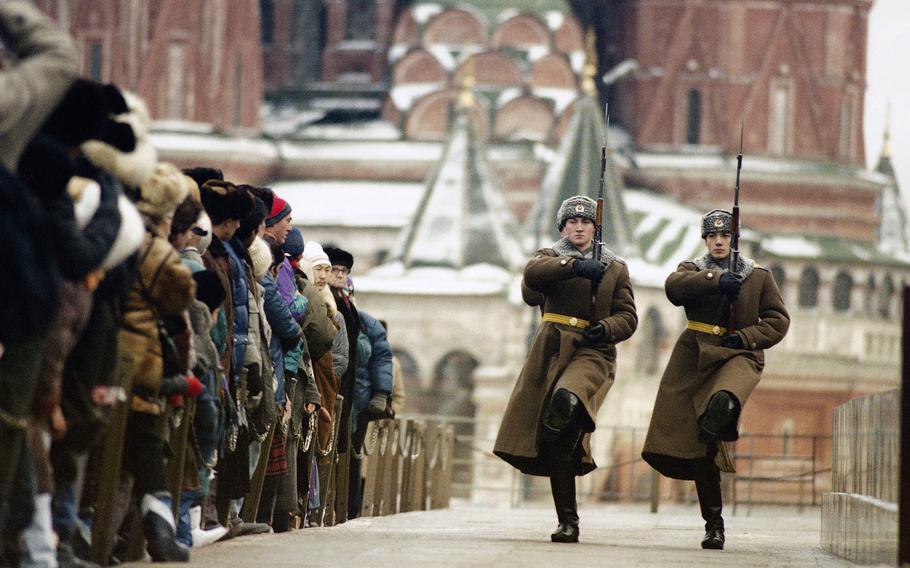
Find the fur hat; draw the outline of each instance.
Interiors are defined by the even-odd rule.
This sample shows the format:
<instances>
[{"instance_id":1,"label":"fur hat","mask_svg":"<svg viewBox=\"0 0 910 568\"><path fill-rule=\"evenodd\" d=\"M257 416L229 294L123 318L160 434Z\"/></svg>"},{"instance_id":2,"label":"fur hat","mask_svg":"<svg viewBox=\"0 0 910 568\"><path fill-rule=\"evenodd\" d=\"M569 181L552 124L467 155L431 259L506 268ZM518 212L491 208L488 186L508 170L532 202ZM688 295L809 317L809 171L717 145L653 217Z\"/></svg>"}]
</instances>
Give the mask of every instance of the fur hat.
<instances>
[{"instance_id":1,"label":"fur hat","mask_svg":"<svg viewBox=\"0 0 910 568\"><path fill-rule=\"evenodd\" d=\"M202 235L197 245L197 249L200 255L204 254L212 241L212 226L211 221L207 213L203 209L195 226L204 231L206 235Z\"/></svg>"},{"instance_id":2,"label":"fur hat","mask_svg":"<svg viewBox=\"0 0 910 568\"><path fill-rule=\"evenodd\" d=\"M716 209L706 214L702 219L702 238L706 238L708 234L715 233L732 233L733 227L733 218L731 213L725 210Z\"/></svg>"},{"instance_id":3,"label":"fur hat","mask_svg":"<svg viewBox=\"0 0 910 568\"><path fill-rule=\"evenodd\" d=\"M328 254L323 249L320 243L313 241L311 241L306 243L303 253L303 258L307 260L313 267L321 265L332 265Z\"/></svg>"},{"instance_id":4,"label":"fur hat","mask_svg":"<svg viewBox=\"0 0 910 568\"><path fill-rule=\"evenodd\" d=\"M250 211L240 221L240 225L235 234L242 242L246 242L251 236L257 232L264 219L267 212L265 204L260 199L248 194L253 199L254 204Z\"/></svg>"},{"instance_id":5,"label":"fur hat","mask_svg":"<svg viewBox=\"0 0 910 568\"><path fill-rule=\"evenodd\" d=\"M196 226L203 209L202 204L188 195L175 209L173 219L171 225L171 235L175 235L186 232ZM188 185L195 186L195 182L190 178L184 176Z\"/></svg>"},{"instance_id":6,"label":"fur hat","mask_svg":"<svg viewBox=\"0 0 910 568\"><path fill-rule=\"evenodd\" d=\"M196 283L196 299L206 304L211 312L223 304L226 298L226 291L220 279L216 273L210 270L202 270L193 273L193 277Z\"/></svg>"},{"instance_id":7,"label":"fur hat","mask_svg":"<svg viewBox=\"0 0 910 568\"><path fill-rule=\"evenodd\" d=\"M558 230L562 231L567 221L571 218L576 218L587 219L596 222L597 202L586 196L578 195L565 199L560 206L557 213L557 219Z\"/></svg>"},{"instance_id":8,"label":"fur hat","mask_svg":"<svg viewBox=\"0 0 910 568\"><path fill-rule=\"evenodd\" d=\"M261 238L257 236L251 245L248 249L249 256L252 263L252 268L254 277L258 282L268 271L273 261L271 250L267 242Z\"/></svg>"},{"instance_id":9,"label":"fur hat","mask_svg":"<svg viewBox=\"0 0 910 568\"><path fill-rule=\"evenodd\" d=\"M135 149L130 152L124 152L106 142L98 140L89 140L81 145L82 152L93 164L111 173L121 182L129 188L138 188L153 175L157 161L157 152L147 139L150 120L146 106L139 97L124 90L122 94L128 110L114 117L115 121L129 126L136 139Z\"/></svg>"},{"instance_id":10,"label":"fur hat","mask_svg":"<svg viewBox=\"0 0 910 568\"><path fill-rule=\"evenodd\" d=\"M334 247L325 247L324 251L327 255L331 264L334 266L336 265L345 266L349 271L352 270L354 260L352 255L348 252L342 249Z\"/></svg>"},{"instance_id":11,"label":"fur hat","mask_svg":"<svg viewBox=\"0 0 910 568\"><path fill-rule=\"evenodd\" d=\"M192 178L200 188L206 181L213 180L224 181L224 176L222 171L216 168L200 166L202 167L198 167L186 168L182 170L184 174Z\"/></svg>"},{"instance_id":12,"label":"fur hat","mask_svg":"<svg viewBox=\"0 0 910 568\"><path fill-rule=\"evenodd\" d=\"M107 143L122 152L132 152L136 145L136 137L132 129L128 124L113 120L112 116L128 112L127 104L122 93L113 84L103 84L80 77L74 82L54 111L44 124L41 130L68 147L77 147L87 140L99 140Z\"/></svg>"},{"instance_id":13,"label":"fur hat","mask_svg":"<svg viewBox=\"0 0 910 568\"><path fill-rule=\"evenodd\" d=\"M297 257L304 253L305 249L305 243L301 233L296 227L295 227L290 230L284 243L282 246L285 253L292 259Z\"/></svg>"},{"instance_id":14,"label":"fur hat","mask_svg":"<svg viewBox=\"0 0 910 568\"><path fill-rule=\"evenodd\" d=\"M189 189L186 176L181 173L174 165L166 162L159 162L155 168L153 175L140 186L140 198L136 205L140 212L153 217L161 217L175 210L180 203L186 198Z\"/></svg>"},{"instance_id":15,"label":"fur hat","mask_svg":"<svg viewBox=\"0 0 910 568\"><path fill-rule=\"evenodd\" d=\"M239 187L248 191L258 198L262 200L266 207L267 213L271 211L274 204L275 194L270 188L243 184L238 186Z\"/></svg>"},{"instance_id":16,"label":"fur hat","mask_svg":"<svg viewBox=\"0 0 910 568\"><path fill-rule=\"evenodd\" d=\"M200 189L203 205L213 225L218 225L230 219L242 220L253 207L253 200L249 194L242 191L230 182L225 181L209 180L204 183Z\"/></svg>"},{"instance_id":17,"label":"fur hat","mask_svg":"<svg viewBox=\"0 0 910 568\"><path fill-rule=\"evenodd\" d=\"M275 195L274 198L272 207L266 220L266 226L270 227L278 223L282 219L291 213L291 207L285 200Z\"/></svg>"},{"instance_id":18,"label":"fur hat","mask_svg":"<svg viewBox=\"0 0 910 568\"><path fill-rule=\"evenodd\" d=\"M113 245L102 263L101 267L106 270L116 267L123 262L137 250L144 240L146 234L143 221L133 202L121 193L118 197L118 209L121 219L121 223Z\"/></svg>"}]
</instances>

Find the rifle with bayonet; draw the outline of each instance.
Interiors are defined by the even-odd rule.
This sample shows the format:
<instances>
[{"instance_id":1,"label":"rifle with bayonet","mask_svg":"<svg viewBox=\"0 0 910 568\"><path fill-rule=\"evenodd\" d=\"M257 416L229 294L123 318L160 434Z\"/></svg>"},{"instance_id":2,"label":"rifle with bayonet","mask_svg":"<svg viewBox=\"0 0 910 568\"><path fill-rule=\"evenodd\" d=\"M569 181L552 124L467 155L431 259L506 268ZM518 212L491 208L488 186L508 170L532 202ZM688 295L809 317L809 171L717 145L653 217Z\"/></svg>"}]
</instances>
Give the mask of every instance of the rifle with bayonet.
<instances>
[{"instance_id":1,"label":"rifle with bayonet","mask_svg":"<svg viewBox=\"0 0 910 568\"><path fill-rule=\"evenodd\" d=\"M739 200L740 192L740 176L742 167L743 151L743 126L741 123L741 133L740 148L737 158L737 167L734 197L734 203L732 211L731 242L731 251L729 257L729 271L735 275L739 260L740 212ZM735 304L731 299L727 333L734 333L736 324Z\"/></svg>"},{"instance_id":2,"label":"rifle with bayonet","mask_svg":"<svg viewBox=\"0 0 910 568\"><path fill-rule=\"evenodd\" d=\"M605 119L605 124L603 145L601 149L601 156L600 179L596 210L595 229L593 239L593 253L592 258L599 261L602 257L603 241L603 219L605 176L607 162L608 142L609 114L609 108L607 102L604 113ZM592 280L591 289L591 297L589 315L589 321L593 323L597 321L596 312L597 295L600 279Z\"/></svg>"}]
</instances>

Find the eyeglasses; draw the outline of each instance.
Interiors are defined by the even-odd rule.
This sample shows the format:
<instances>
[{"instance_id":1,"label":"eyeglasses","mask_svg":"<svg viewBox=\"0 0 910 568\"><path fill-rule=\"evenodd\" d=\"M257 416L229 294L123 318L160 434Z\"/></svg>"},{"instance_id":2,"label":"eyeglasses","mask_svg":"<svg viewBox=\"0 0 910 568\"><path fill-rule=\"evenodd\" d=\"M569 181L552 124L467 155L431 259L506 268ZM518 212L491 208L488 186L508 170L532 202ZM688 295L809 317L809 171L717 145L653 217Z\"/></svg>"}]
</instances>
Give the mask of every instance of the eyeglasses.
<instances>
[{"instance_id":1,"label":"eyeglasses","mask_svg":"<svg viewBox=\"0 0 910 568\"><path fill-rule=\"evenodd\" d=\"M349 273L349 269L347 267L341 266L333 266L331 270L332 274L341 274L346 275Z\"/></svg>"}]
</instances>

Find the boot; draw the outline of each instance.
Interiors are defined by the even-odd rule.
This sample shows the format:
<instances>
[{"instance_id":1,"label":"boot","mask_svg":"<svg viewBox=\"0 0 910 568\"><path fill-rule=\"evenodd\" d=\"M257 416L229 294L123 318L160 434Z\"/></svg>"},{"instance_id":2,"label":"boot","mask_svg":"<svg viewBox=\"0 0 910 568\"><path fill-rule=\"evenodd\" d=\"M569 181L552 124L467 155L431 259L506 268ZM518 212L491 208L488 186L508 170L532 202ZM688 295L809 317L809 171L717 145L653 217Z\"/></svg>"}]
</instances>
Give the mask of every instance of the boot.
<instances>
[{"instance_id":1,"label":"boot","mask_svg":"<svg viewBox=\"0 0 910 568\"><path fill-rule=\"evenodd\" d=\"M706 534L701 543L702 549L709 549L722 550L725 542L724 529L724 522L722 516L722 499L719 469L712 463L706 465L704 470L695 481L702 516L705 521Z\"/></svg>"},{"instance_id":2,"label":"boot","mask_svg":"<svg viewBox=\"0 0 910 568\"><path fill-rule=\"evenodd\" d=\"M171 498L169 493L165 492L157 493L144 495L141 502L141 511L143 518L143 530L147 543L147 550L153 561L158 562L189 562L189 550L176 540L176 527L171 510Z\"/></svg>"},{"instance_id":3,"label":"boot","mask_svg":"<svg viewBox=\"0 0 910 568\"><path fill-rule=\"evenodd\" d=\"M735 420L738 413L738 403L735 397L726 391L717 391L709 401L705 411L700 418L699 425L698 439L702 442L708 444L716 442L720 434Z\"/></svg>"},{"instance_id":4,"label":"boot","mask_svg":"<svg viewBox=\"0 0 910 568\"><path fill-rule=\"evenodd\" d=\"M189 509L190 525L192 533L193 544L193 548L198 548L206 546L219 540L228 532L227 528L220 526L210 530L204 530L201 526L202 509L200 505Z\"/></svg>"},{"instance_id":5,"label":"boot","mask_svg":"<svg viewBox=\"0 0 910 568\"><path fill-rule=\"evenodd\" d=\"M67 542L60 542L57 547L57 564L58 568L100 568L100 566L94 563L82 559L75 555L72 545Z\"/></svg>"},{"instance_id":6,"label":"boot","mask_svg":"<svg viewBox=\"0 0 910 568\"><path fill-rule=\"evenodd\" d=\"M551 535L551 542L570 543L577 543L579 539L579 518L577 512L575 477L569 468L570 464L559 464L562 466L555 469L554 473L550 477L550 482L559 524L556 530Z\"/></svg>"}]
</instances>

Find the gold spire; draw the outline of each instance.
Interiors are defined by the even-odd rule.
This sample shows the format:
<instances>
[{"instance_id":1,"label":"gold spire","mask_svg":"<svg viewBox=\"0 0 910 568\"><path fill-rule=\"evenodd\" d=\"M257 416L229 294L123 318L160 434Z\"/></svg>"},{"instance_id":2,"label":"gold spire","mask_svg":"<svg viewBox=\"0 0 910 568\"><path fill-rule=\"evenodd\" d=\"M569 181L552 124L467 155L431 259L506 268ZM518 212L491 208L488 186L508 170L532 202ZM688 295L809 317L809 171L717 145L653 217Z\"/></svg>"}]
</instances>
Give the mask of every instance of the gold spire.
<instances>
[{"instance_id":1,"label":"gold spire","mask_svg":"<svg viewBox=\"0 0 910 568\"><path fill-rule=\"evenodd\" d=\"M886 103L886 110L885 123L883 137L883 144L881 154L881 158L890 158L890 121L891 117L890 98Z\"/></svg>"},{"instance_id":2,"label":"gold spire","mask_svg":"<svg viewBox=\"0 0 910 568\"><path fill-rule=\"evenodd\" d=\"M586 45L586 57L582 72L583 76L582 81L582 90L587 96L594 97L598 94L594 78L597 76L598 60L596 48L596 36L593 26L587 30L585 43Z\"/></svg>"},{"instance_id":3,"label":"gold spire","mask_svg":"<svg viewBox=\"0 0 910 568\"><path fill-rule=\"evenodd\" d=\"M473 90L476 83L476 77L474 71L474 65L473 56L466 61L461 82L457 108L461 111L471 111L476 105Z\"/></svg>"}]
</instances>

